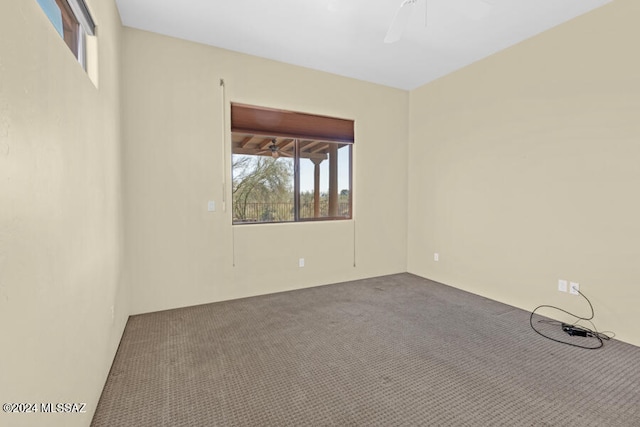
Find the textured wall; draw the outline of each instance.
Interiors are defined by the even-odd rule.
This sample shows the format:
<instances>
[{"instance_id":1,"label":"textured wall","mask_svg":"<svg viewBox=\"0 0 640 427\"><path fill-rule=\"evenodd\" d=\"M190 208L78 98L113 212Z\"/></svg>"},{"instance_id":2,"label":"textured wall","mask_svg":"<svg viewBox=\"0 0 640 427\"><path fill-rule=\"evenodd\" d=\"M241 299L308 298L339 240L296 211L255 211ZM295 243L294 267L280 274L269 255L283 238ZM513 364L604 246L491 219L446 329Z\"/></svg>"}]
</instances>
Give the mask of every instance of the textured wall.
<instances>
[{"instance_id":1,"label":"textured wall","mask_svg":"<svg viewBox=\"0 0 640 427\"><path fill-rule=\"evenodd\" d=\"M118 344L129 311L128 294L122 288L123 244L119 95L120 37L122 29L114 1L88 1L98 25L99 89L94 85L35 1L0 1L0 324L2 328L0 359L0 402L81 402L87 405L85 414L0 414L0 425L84 426L89 424Z\"/></svg>"},{"instance_id":2,"label":"textured wall","mask_svg":"<svg viewBox=\"0 0 640 427\"><path fill-rule=\"evenodd\" d=\"M133 313L145 312L397 272L406 271L406 146L408 127L408 92L401 91L132 29L124 29L124 82L123 101L126 172L126 225L128 270L131 276ZM219 78L225 79L228 101L354 119L356 128L354 155L354 221L310 223L231 226L231 212L222 210L223 189L230 200L230 149L228 111L223 121L223 106ZM217 212L206 212L207 200L216 200ZM305 257L306 267L298 268L299 257ZM353 267L355 243L356 263Z\"/></svg>"},{"instance_id":3,"label":"textured wall","mask_svg":"<svg viewBox=\"0 0 640 427\"><path fill-rule=\"evenodd\" d=\"M89 1L98 25L98 87L85 75L34 0L0 2L0 324L4 325L0 363L0 401L5 402L86 402L88 414L71 416L0 414L1 425L88 425L129 313L139 313L403 271L408 271L527 309L542 303L556 304L584 313L583 300L556 292L557 278L577 281L596 306L598 327L616 331L620 339L640 345L636 304L640 297L638 258L640 159L640 62L635 54L640 6L632 0L621 0L409 93L122 27L113 1ZM230 199L228 113L224 118L219 79L227 81L226 100L356 119L356 141L354 152L354 221L231 227L231 213L222 209L223 194ZM217 212L206 212L206 201L216 200ZM298 257L306 258L306 268L297 268ZM442 260L433 263L433 252L439 252Z\"/></svg>"},{"instance_id":4,"label":"textured wall","mask_svg":"<svg viewBox=\"0 0 640 427\"><path fill-rule=\"evenodd\" d=\"M640 4L632 0L619 0L412 92L409 158L409 235L408 268L411 272L526 309L545 303L563 306L585 315L590 313L584 300L557 291L557 279L577 281L596 308L596 324L602 329L615 331L619 339L639 345L640 258L640 200L637 196L640 185L640 56L636 54L640 31ZM440 262L433 262L433 252L440 252Z\"/></svg>"}]
</instances>

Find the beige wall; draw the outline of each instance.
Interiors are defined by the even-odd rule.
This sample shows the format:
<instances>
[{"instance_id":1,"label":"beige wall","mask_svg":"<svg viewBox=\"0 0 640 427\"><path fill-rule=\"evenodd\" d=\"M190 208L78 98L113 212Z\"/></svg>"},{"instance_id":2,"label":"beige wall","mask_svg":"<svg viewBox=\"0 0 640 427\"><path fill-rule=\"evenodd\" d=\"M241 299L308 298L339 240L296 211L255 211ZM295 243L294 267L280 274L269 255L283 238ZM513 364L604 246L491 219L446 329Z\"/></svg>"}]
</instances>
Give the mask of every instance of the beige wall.
<instances>
[{"instance_id":1,"label":"beige wall","mask_svg":"<svg viewBox=\"0 0 640 427\"><path fill-rule=\"evenodd\" d=\"M123 100L126 200L127 271L131 280L132 312L138 313L286 290L359 278L406 271L406 216L407 209L406 168L408 129L408 92L397 90L128 28L124 32ZM223 122L223 106L231 101L353 119L356 123L356 141L354 149L354 203L355 221L238 226L232 227L230 209L222 210L223 191L230 200L230 141L228 111ZM216 201L217 212L206 212L207 200ZM222 102L221 77L226 81L226 104ZM306 266L299 269L297 260L305 257Z\"/></svg>"},{"instance_id":2,"label":"beige wall","mask_svg":"<svg viewBox=\"0 0 640 427\"><path fill-rule=\"evenodd\" d=\"M0 414L0 425L87 426L90 422L129 313L128 294L122 290L123 231L121 192L120 125L119 111L120 21L113 1L88 1L99 28L100 84L98 90L77 62L35 1L0 1L0 324L2 328L0 359L0 402L82 402L87 404L86 414Z\"/></svg>"},{"instance_id":3,"label":"beige wall","mask_svg":"<svg viewBox=\"0 0 640 427\"><path fill-rule=\"evenodd\" d=\"M640 58L637 45L640 38L640 1L619 0L410 93L409 201L408 271L528 310L540 304L554 304L588 315L588 307L582 299L557 292L557 279L579 281L582 290L594 304L598 328L615 331L620 339L640 346L640 262L640 164ZM433 252L440 252L440 262L433 262Z\"/></svg>"},{"instance_id":4,"label":"beige wall","mask_svg":"<svg viewBox=\"0 0 640 427\"><path fill-rule=\"evenodd\" d=\"M636 50L640 6L633 0L621 0L410 93L121 27L114 1L88 1L99 27L99 88L95 87L58 37L35 0L0 2L0 322L4 329L0 363L0 402L87 402L88 414L72 416L0 414L0 425L88 425L123 330L127 315L409 270L414 273L530 310L538 304L550 303L585 312L581 299L556 292L557 278L578 281L595 306L598 327L615 331L620 339L640 345L638 330L640 206L636 196L640 181L640 64ZM222 107L232 101L355 119L357 128L354 155L355 221L231 227L231 213L222 206L223 195L230 199L228 110L224 120ZM226 104L222 102L219 78L226 80ZM206 212L207 200L216 200L217 212ZM296 266L299 257L307 259L304 269ZM440 252L441 261L432 262L434 252Z\"/></svg>"}]
</instances>

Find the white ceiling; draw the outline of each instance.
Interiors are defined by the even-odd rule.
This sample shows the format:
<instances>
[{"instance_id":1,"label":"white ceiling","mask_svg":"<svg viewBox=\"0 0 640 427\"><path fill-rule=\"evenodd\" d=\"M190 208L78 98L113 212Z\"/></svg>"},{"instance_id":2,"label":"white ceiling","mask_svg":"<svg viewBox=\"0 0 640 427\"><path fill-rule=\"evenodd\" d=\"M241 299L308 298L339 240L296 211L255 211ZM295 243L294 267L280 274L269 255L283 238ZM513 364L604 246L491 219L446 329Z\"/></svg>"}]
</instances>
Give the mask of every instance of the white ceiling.
<instances>
[{"instance_id":1,"label":"white ceiling","mask_svg":"<svg viewBox=\"0 0 640 427\"><path fill-rule=\"evenodd\" d=\"M612 0L418 0L401 39L392 45L383 43L386 32L402 0L136 0L116 0L124 25L266 58L407 90L415 88L605 4ZM428 5L427 23L425 27L425 9Z\"/></svg>"}]
</instances>

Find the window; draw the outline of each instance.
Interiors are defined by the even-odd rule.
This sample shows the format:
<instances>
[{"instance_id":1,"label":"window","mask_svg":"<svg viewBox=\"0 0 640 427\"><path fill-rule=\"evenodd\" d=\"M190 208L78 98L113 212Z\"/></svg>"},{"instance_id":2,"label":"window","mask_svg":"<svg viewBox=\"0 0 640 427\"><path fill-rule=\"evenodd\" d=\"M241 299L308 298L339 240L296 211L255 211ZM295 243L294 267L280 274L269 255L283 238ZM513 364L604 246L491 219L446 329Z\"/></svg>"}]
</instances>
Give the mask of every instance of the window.
<instances>
[{"instance_id":1,"label":"window","mask_svg":"<svg viewBox=\"0 0 640 427\"><path fill-rule=\"evenodd\" d=\"M85 69L87 68L86 53L86 39L87 35L95 35L95 25L86 5L83 0L37 0L43 10L71 51Z\"/></svg>"},{"instance_id":2,"label":"window","mask_svg":"<svg viewBox=\"0 0 640 427\"><path fill-rule=\"evenodd\" d=\"M236 104L232 104L232 198L234 224L350 219L352 208L352 169L353 121Z\"/></svg>"}]
</instances>

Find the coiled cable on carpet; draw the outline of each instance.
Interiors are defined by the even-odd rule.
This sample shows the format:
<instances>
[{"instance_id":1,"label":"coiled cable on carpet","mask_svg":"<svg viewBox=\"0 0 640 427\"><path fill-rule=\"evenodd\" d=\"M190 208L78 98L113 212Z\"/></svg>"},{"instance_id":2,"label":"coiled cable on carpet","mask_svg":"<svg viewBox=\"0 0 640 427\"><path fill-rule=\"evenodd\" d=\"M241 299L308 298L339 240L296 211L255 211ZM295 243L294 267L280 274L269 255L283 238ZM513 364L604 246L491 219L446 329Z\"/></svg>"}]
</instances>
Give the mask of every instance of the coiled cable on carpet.
<instances>
[{"instance_id":1,"label":"coiled cable on carpet","mask_svg":"<svg viewBox=\"0 0 640 427\"><path fill-rule=\"evenodd\" d=\"M593 322L591 321L594 317L594 309L589 299L580 291L577 289L575 290L586 300L589 305L591 313L590 317L581 317L559 307L548 305L541 305L537 307L531 312L530 319L530 326L535 332L544 337L553 341L580 348L594 350L604 347L604 340L608 340L612 338L604 332L598 332ZM544 334L534 326L533 317L536 311L543 308L547 308L559 311L568 315L576 319L575 323L569 324L553 320L543 319L539 320L538 323L544 323L558 325L571 335L572 333L566 331L571 331L582 336L593 338L597 339L597 346L586 346L554 338ZM593 329L581 326L575 326L581 321L586 321L590 323Z\"/></svg>"}]
</instances>

